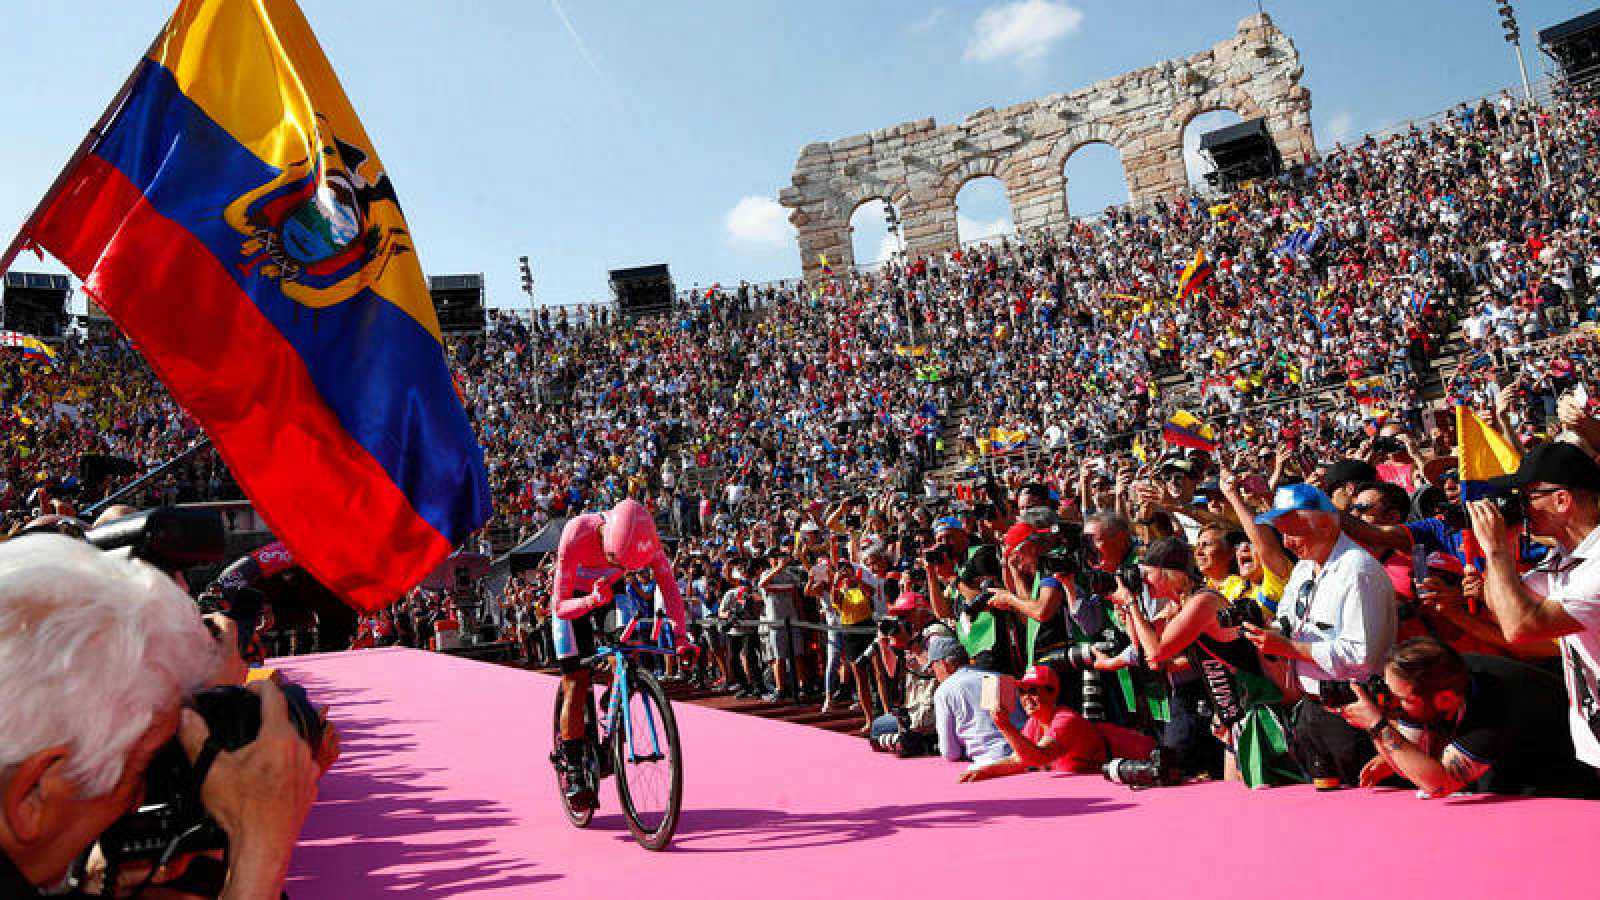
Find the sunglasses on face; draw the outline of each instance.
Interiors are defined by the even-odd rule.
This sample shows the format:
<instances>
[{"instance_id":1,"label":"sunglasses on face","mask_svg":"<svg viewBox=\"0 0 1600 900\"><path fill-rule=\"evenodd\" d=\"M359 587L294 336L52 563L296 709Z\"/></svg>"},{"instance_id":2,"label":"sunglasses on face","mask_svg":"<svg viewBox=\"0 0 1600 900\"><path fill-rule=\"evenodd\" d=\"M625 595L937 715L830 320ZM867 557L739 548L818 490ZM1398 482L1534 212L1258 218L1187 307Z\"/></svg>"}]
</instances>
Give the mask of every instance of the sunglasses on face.
<instances>
[{"instance_id":1,"label":"sunglasses on face","mask_svg":"<svg viewBox=\"0 0 1600 900\"><path fill-rule=\"evenodd\" d=\"M1052 695L1055 693L1055 689L1047 687L1019 687L1017 692L1019 696L1035 696L1043 694Z\"/></svg>"},{"instance_id":2,"label":"sunglasses on face","mask_svg":"<svg viewBox=\"0 0 1600 900\"><path fill-rule=\"evenodd\" d=\"M1358 514L1362 514L1379 509L1378 504L1366 503L1352 503L1349 508L1351 512Z\"/></svg>"}]
</instances>

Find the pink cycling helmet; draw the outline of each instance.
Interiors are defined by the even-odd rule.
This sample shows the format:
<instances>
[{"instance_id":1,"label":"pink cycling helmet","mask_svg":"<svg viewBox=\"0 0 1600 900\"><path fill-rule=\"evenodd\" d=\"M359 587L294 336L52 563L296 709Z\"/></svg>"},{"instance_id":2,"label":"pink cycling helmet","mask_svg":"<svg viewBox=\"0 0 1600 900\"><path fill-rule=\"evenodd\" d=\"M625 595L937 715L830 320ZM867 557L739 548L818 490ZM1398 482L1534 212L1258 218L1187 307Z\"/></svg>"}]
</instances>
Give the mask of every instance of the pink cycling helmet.
<instances>
[{"instance_id":1,"label":"pink cycling helmet","mask_svg":"<svg viewBox=\"0 0 1600 900\"><path fill-rule=\"evenodd\" d=\"M622 501L605 516L602 539L605 555L622 568L630 570L642 568L648 565L659 550L659 542L653 517L643 505L630 498Z\"/></svg>"}]
</instances>

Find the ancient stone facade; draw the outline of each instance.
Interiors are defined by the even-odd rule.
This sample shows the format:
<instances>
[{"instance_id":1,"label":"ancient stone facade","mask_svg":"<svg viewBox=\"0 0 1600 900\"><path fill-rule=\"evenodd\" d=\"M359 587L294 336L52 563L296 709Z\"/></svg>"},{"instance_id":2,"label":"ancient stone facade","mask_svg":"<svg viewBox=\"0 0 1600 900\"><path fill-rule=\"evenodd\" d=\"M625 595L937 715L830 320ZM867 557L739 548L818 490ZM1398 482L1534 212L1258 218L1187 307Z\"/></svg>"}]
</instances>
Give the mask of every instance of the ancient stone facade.
<instances>
[{"instance_id":1,"label":"ancient stone facade","mask_svg":"<svg viewBox=\"0 0 1600 900\"><path fill-rule=\"evenodd\" d=\"M1262 117L1287 164L1308 161L1315 152L1309 91L1298 83L1304 71L1294 44L1264 13L1241 20L1235 35L1205 51L1110 78L1068 94L1056 94L1002 109L980 109L958 124L939 126L931 117L829 142L809 144L801 150L790 185L778 194L797 229L803 268L808 277L819 271L822 254L835 266L854 265L850 220L858 206L877 198L893 204L899 213L909 254L947 250L957 244L956 194L973 177L992 175L1003 181L1018 232L1063 226L1068 220L1064 167L1069 157L1086 144L1101 142L1120 150L1131 198L1136 204L1176 193L1188 180L1181 146L1184 127L1199 113L1228 109L1247 120Z\"/></svg>"}]
</instances>

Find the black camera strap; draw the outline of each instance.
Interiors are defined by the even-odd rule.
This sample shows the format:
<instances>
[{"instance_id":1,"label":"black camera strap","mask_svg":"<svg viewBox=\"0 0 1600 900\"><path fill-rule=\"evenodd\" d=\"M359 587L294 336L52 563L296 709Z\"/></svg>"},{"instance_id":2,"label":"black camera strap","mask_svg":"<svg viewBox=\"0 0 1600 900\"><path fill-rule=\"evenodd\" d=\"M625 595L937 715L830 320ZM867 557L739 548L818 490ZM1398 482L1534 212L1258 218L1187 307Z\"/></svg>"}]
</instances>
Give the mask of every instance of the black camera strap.
<instances>
[{"instance_id":1,"label":"black camera strap","mask_svg":"<svg viewBox=\"0 0 1600 900\"><path fill-rule=\"evenodd\" d=\"M213 737L208 735L192 767L192 774L194 787L197 793L203 790L203 785L218 754L224 749Z\"/></svg>"}]
</instances>

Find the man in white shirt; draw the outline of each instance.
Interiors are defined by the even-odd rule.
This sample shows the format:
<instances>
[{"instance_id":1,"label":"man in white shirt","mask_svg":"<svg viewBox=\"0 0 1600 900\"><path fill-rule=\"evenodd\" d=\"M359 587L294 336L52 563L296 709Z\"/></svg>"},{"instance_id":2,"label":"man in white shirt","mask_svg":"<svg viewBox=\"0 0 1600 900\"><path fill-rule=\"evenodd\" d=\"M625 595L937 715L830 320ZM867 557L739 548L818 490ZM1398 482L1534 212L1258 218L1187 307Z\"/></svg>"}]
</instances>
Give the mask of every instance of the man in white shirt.
<instances>
[{"instance_id":1,"label":"man in white shirt","mask_svg":"<svg viewBox=\"0 0 1600 900\"><path fill-rule=\"evenodd\" d=\"M1556 550L1536 569L1520 577L1516 565L1516 546L1506 522L1493 501L1481 500L1468 504L1472 526L1486 559L1484 597L1509 642L1559 639L1569 703L1570 728L1577 758L1600 769L1600 526L1600 466L1579 448L1563 442L1538 446L1524 458L1515 474L1490 481L1493 488L1516 491L1522 499L1529 533L1555 540Z\"/></svg>"},{"instance_id":2,"label":"man in white shirt","mask_svg":"<svg viewBox=\"0 0 1600 900\"><path fill-rule=\"evenodd\" d=\"M1245 624L1247 636L1263 654L1288 660L1290 676L1306 696L1294 709L1292 752L1312 777L1336 777L1347 786L1359 784L1361 768L1373 757L1372 739L1320 705L1323 681L1362 681L1379 672L1397 633L1397 611L1392 583L1378 560L1341 532L1339 512L1325 493L1310 484L1294 484L1278 488L1272 509L1258 518L1258 523L1275 525L1282 535L1285 546L1299 558L1284 588L1276 623L1267 629Z\"/></svg>"}]
</instances>

